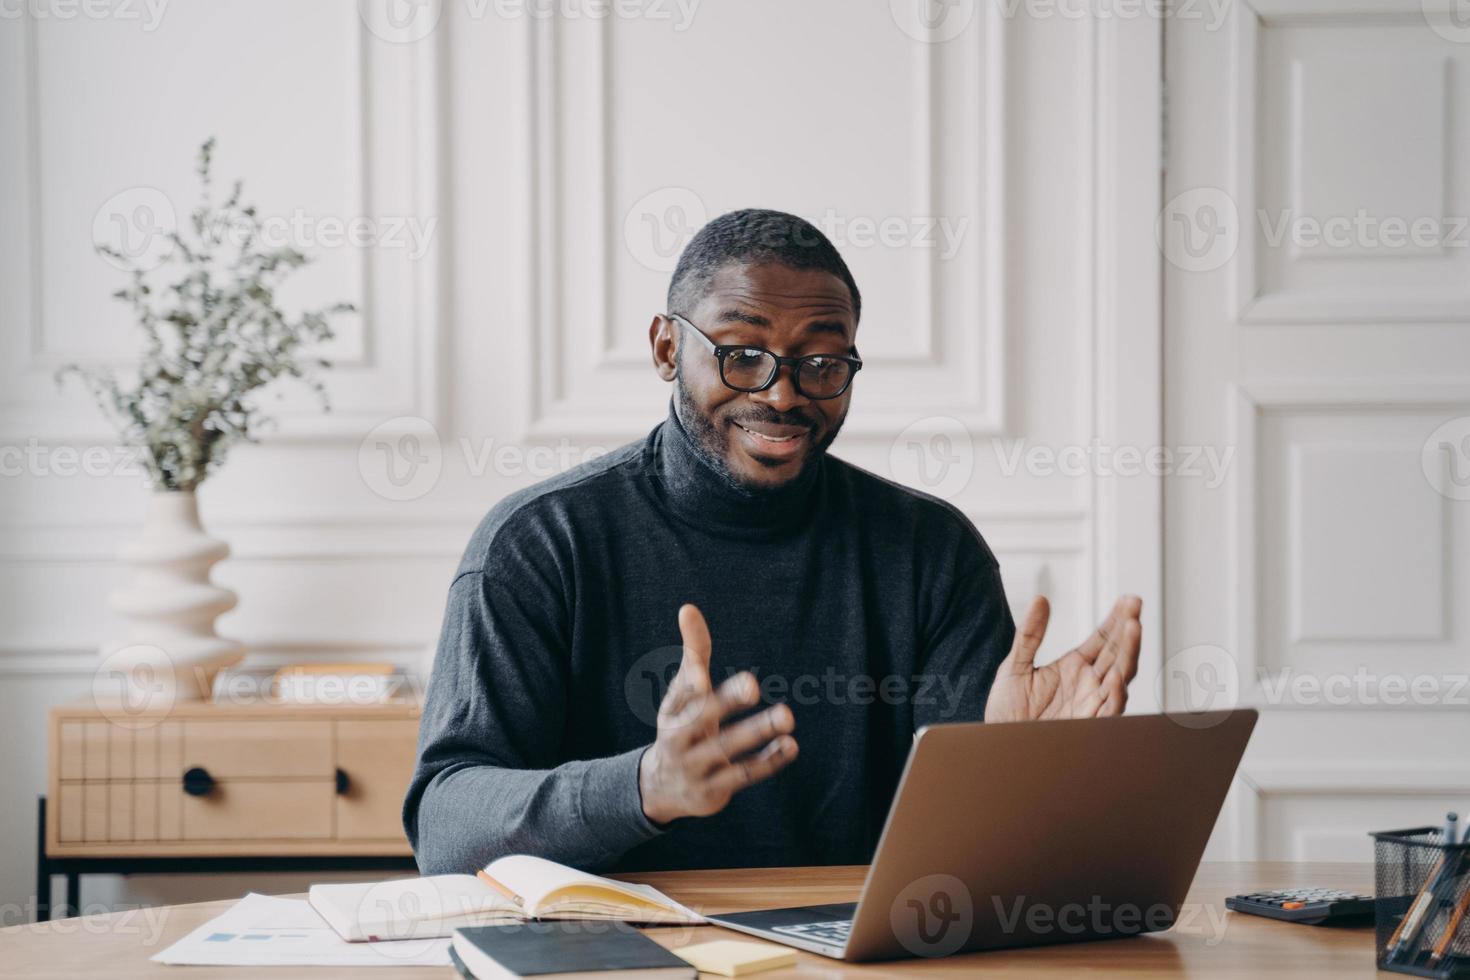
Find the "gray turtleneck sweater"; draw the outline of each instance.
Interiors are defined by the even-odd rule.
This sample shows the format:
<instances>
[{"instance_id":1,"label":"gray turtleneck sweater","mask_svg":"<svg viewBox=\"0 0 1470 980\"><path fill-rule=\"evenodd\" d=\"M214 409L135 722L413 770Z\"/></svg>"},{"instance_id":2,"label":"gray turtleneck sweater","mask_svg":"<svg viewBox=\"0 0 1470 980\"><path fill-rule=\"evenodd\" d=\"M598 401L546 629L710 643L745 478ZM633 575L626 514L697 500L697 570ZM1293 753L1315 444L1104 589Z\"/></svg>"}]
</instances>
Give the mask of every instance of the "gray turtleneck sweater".
<instances>
[{"instance_id":1,"label":"gray turtleneck sweater","mask_svg":"<svg viewBox=\"0 0 1470 980\"><path fill-rule=\"evenodd\" d=\"M697 453L672 412L646 439L505 499L493 507L474 535L453 581L421 725L416 768L404 807L404 824L423 873L469 872L505 854L528 853L588 869L624 870L866 863L871 857L916 728L928 723L980 720L992 678L1015 633L995 559L972 524L952 506L825 455L790 488L751 496L734 489ZM721 813L657 827L641 811L638 762L655 735L655 711L681 656L676 610L687 601L702 609L713 637L713 682L745 669L757 674L764 702L790 704L801 754L785 771L738 794Z\"/></svg>"}]
</instances>

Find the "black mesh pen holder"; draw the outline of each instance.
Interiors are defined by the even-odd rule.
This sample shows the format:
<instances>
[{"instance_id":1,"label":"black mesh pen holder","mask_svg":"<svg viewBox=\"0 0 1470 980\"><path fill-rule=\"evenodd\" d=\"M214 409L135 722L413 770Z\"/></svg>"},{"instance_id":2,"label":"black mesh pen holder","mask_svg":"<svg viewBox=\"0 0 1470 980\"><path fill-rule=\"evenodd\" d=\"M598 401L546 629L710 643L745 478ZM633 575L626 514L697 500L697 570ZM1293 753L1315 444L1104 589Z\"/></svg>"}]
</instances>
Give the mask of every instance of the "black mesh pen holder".
<instances>
[{"instance_id":1,"label":"black mesh pen holder","mask_svg":"<svg viewBox=\"0 0 1470 980\"><path fill-rule=\"evenodd\" d=\"M1424 827L1399 831L1375 833L1375 945L1378 967L1385 970L1427 977L1470 977L1470 876L1470 843L1449 843L1442 828Z\"/></svg>"}]
</instances>

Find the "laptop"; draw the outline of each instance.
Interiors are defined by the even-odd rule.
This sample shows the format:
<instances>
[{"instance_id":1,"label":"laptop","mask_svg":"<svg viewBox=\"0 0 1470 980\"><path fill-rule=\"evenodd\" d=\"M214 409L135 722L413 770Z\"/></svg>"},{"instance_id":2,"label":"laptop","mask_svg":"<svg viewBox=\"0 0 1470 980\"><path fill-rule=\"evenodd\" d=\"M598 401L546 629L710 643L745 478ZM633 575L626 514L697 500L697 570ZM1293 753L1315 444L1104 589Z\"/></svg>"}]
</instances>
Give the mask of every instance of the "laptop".
<instances>
[{"instance_id":1,"label":"laptop","mask_svg":"<svg viewBox=\"0 0 1470 980\"><path fill-rule=\"evenodd\" d=\"M709 920L724 927L848 962L940 956L969 951L1115 938L1168 929L1176 920L1258 715L1253 708L1212 712L1001 724L963 723L928 726L917 734L858 902L714 915Z\"/></svg>"}]
</instances>

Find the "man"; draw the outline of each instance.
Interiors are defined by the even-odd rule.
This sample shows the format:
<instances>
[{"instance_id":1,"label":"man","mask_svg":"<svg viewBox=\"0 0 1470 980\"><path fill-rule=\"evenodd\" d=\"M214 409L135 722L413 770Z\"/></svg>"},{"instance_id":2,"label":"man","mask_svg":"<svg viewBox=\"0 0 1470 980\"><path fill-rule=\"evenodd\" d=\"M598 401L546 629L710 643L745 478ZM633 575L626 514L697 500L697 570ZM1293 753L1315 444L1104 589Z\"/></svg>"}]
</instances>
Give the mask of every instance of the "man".
<instances>
[{"instance_id":1,"label":"man","mask_svg":"<svg viewBox=\"0 0 1470 980\"><path fill-rule=\"evenodd\" d=\"M654 316L649 332L654 367L675 388L671 413L647 438L501 501L478 527L453 583L422 722L418 763L403 811L406 830L424 873L467 872L511 852L535 854L583 868L647 869L864 863L871 857L916 728L935 721L1003 721L1118 714L1137 663L1140 600L1124 596L1092 637L1052 665L1033 665L1048 619L1047 602L1035 599L1017 636L994 557L973 525L949 504L874 476L826 454L845 418L861 366L856 344L861 295L842 258L817 228L789 214L749 209L716 218L688 243L669 286L667 314ZM678 663L662 699L649 695L647 682Z\"/></svg>"}]
</instances>

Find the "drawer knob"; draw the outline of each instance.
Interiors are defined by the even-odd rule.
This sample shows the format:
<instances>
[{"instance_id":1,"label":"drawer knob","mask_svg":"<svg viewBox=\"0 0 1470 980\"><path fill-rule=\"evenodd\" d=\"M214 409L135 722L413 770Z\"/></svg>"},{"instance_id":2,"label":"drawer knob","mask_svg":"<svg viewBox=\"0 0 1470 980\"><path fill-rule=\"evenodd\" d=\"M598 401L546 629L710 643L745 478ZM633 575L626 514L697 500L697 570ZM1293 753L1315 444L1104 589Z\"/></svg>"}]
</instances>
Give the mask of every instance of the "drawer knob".
<instances>
[{"instance_id":1,"label":"drawer knob","mask_svg":"<svg viewBox=\"0 0 1470 980\"><path fill-rule=\"evenodd\" d=\"M204 796L211 792L215 785L215 780L206 770L200 767L195 767L186 771L183 776L183 790L191 796Z\"/></svg>"},{"instance_id":2,"label":"drawer knob","mask_svg":"<svg viewBox=\"0 0 1470 980\"><path fill-rule=\"evenodd\" d=\"M348 774L341 768L335 769L335 787L337 795L346 795L350 787L350 780Z\"/></svg>"}]
</instances>

